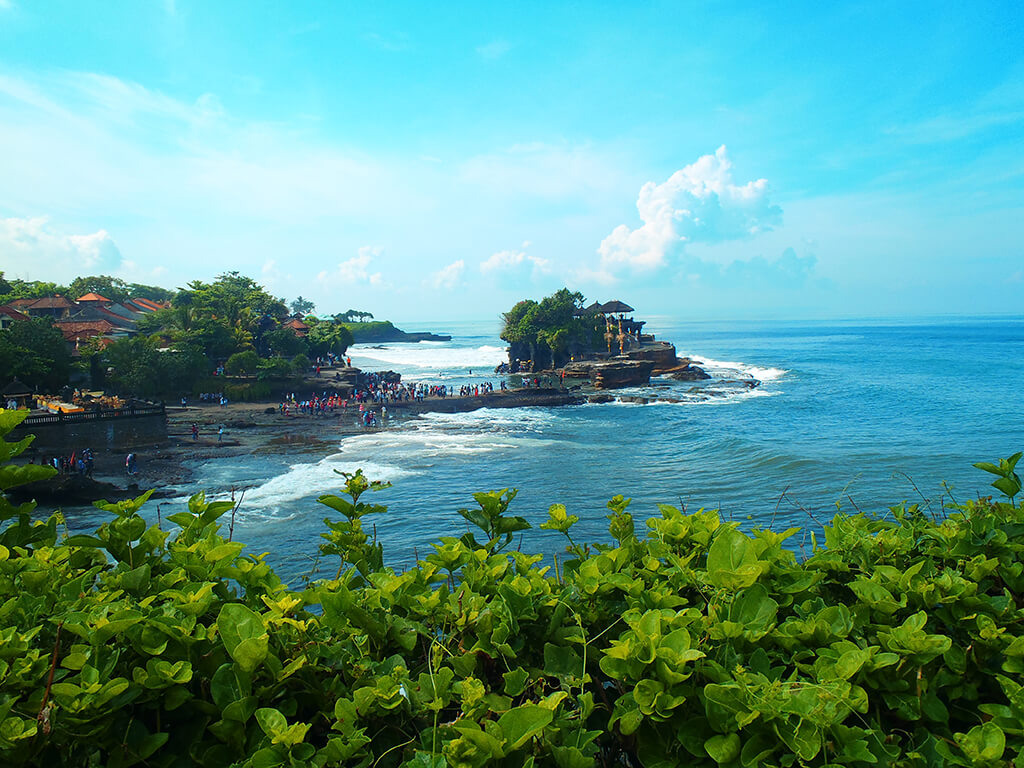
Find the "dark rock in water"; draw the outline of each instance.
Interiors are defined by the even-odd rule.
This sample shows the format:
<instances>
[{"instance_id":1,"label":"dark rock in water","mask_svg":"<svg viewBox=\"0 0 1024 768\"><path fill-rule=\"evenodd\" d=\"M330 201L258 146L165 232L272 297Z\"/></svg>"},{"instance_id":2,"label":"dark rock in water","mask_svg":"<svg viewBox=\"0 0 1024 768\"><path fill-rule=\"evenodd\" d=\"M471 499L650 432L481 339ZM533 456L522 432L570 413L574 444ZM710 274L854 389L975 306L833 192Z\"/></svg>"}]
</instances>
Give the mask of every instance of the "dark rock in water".
<instances>
[{"instance_id":1,"label":"dark rock in water","mask_svg":"<svg viewBox=\"0 0 1024 768\"><path fill-rule=\"evenodd\" d=\"M277 412L277 408L276 408L272 406L264 409L264 413L270 415L274 414Z\"/></svg>"},{"instance_id":2,"label":"dark rock in water","mask_svg":"<svg viewBox=\"0 0 1024 768\"><path fill-rule=\"evenodd\" d=\"M594 366L594 384L597 389L609 389L648 384L651 373L655 365L653 361L639 360L613 360L606 362L599 363Z\"/></svg>"},{"instance_id":3,"label":"dark rock in water","mask_svg":"<svg viewBox=\"0 0 1024 768\"><path fill-rule=\"evenodd\" d=\"M670 378L681 381L690 381L707 380L712 378L706 371L694 365L690 364L683 368L670 374Z\"/></svg>"},{"instance_id":4,"label":"dark rock in water","mask_svg":"<svg viewBox=\"0 0 1024 768\"><path fill-rule=\"evenodd\" d=\"M426 332L404 332L402 337L393 339L393 341L416 342L424 341L443 342L451 341L452 337L446 334L437 334Z\"/></svg>"},{"instance_id":5,"label":"dark rock in water","mask_svg":"<svg viewBox=\"0 0 1024 768\"><path fill-rule=\"evenodd\" d=\"M612 402L615 398L611 395L605 394L596 394L588 397L587 400L588 403L598 403L596 404Z\"/></svg>"},{"instance_id":6,"label":"dark rock in water","mask_svg":"<svg viewBox=\"0 0 1024 768\"><path fill-rule=\"evenodd\" d=\"M73 506L87 505L99 500L116 501L133 498L141 493L137 485L133 483L126 489L122 489L110 483L98 481L83 475L76 474L54 475L50 478L9 489L6 493L17 502L33 500L43 504ZM165 495L158 492L153 497Z\"/></svg>"},{"instance_id":7,"label":"dark rock in water","mask_svg":"<svg viewBox=\"0 0 1024 768\"><path fill-rule=\"evenodd\" d=\"M630 403L646 405L650 402L649 398L640 396L624 396L620 397L620 402L626 402Z\"/></svg>"}]
</instances>

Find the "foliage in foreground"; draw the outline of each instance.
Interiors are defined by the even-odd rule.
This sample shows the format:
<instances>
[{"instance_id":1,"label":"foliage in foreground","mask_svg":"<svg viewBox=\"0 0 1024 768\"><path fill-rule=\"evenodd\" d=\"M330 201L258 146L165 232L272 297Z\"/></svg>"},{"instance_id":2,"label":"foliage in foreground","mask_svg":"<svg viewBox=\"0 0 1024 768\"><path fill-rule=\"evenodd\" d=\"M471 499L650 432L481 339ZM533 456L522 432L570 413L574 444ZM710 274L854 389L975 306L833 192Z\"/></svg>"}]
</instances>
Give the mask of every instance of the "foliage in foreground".
<instances>
[{"instance_id":1,"label":"foliage in foreground","mask_svg":"<svg viewBox=\"0 0 1024 768\"><path fill-rule=\"evenodd\" d=\"M218 520L232 505L194 496L172 535L138 516L145 499L99 506L112 514L93 536L59 536L59 519L32 522L31 505L0 504L0 694L0 762L13 765L402 766L421 768L544 765L562 766L1006 766L1024 745L1024 645L1020 601L1024 578L1024 507L978 499L939 523L912 507L893 508L891 520L839 515L825 531L825 542L802 564L782 544L795 531L743 533L708 511L689 515L665 505L640 537L625 498L609 502L612 544L581 547L570 538L575 516L554 504L543 527L566 535L569 550L559 570L541 566L541 557L509 549L527 521L507 513L515 491L475 494L478 507L461 513L480 532L440 540L433 552L405 573L383 567L382 550L363 529L363 517L386 510L365 501L363 493L381 488L358 474L345 478L346 497L326 496L319 500L341 517L327 522L322 555L341 559L335 577L290 591L263 560L221 535ZM28 481L46 469L0 467L0 491ZM984 468L1021 486L1013 468L1019 456ZM28 444L0 442L0 463ZM0 435L21 418L0 410Z\"/></svg>"}]
</instances>

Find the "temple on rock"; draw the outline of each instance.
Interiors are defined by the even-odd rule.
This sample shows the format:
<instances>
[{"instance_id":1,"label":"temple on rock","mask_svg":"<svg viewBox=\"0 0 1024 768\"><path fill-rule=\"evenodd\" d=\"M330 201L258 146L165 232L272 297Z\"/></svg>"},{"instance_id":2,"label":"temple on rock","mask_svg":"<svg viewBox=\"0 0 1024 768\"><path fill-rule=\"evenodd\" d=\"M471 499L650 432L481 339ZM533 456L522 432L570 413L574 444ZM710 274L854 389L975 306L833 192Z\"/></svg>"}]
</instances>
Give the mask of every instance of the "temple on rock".
<instances>
[{"instance_id":1,"label":"temple on rock","mask_svg":"<svg viewBox=\"0 0 1024 768\"><path fill-rule=\"evenodd\" d=\"M638 321L626 316L636 311L628 304L616 299L603 304L596 302L585 308L576 311L574 315L578 317L600 315L604 316L606 351L610 356L617 347L619 354L623 354L628 350L638 348L644 344L654 341L654 335L644 335L642 331L645 321Z\"/></svg>"}]
</instances>

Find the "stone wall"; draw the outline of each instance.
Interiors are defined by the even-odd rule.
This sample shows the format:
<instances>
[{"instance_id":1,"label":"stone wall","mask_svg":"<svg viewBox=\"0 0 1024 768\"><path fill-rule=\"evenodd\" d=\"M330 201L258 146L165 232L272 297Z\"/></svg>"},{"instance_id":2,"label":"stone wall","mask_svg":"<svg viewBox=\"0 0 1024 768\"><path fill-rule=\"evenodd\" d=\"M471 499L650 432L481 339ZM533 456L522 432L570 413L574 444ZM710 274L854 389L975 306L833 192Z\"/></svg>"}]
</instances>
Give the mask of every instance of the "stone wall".
<instances>
[{"instance_id":1,"label":"stone wall","mask_svg":"<svg viewBox=\"0 0 1024 768\"><path fill-rule=\"evenodd\" d=\"M163 411L155 409L141 414L124 414L113 416L87 414L90 418L67 418L20 425L7 439L20 439L29 433L37 436L29 451L35 453L64 452L91 448L95 451L106 450L120 450L162 444L168 440L166 416Z\"/></svg>"}]
</instances>

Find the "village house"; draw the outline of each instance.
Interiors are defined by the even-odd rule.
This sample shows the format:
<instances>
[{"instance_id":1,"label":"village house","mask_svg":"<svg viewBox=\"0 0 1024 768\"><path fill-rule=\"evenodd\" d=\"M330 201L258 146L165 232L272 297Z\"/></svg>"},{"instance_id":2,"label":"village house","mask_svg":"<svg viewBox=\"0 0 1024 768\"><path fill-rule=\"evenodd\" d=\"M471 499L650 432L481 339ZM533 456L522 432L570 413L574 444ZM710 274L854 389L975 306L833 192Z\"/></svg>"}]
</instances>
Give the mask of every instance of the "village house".
<instances>
[{"instance_id":1,"label":"village house","mask_svg":"<svg viewBox=\"0 0 1024 768\"><path fill-rule=\"evenodd\" d=\"M73 301L60 295L33 299L18 299L0 307L0 330L6 329L15 322L36 318L47 318L53 321L54 327L60 331L76 356L82 343L98 338L103 345L108 345L119 339L130 337L137 332L138 317L166 308L167 304L139 298L116 302L94 292L90 292Z\"/></svg>"}]
</instances>

